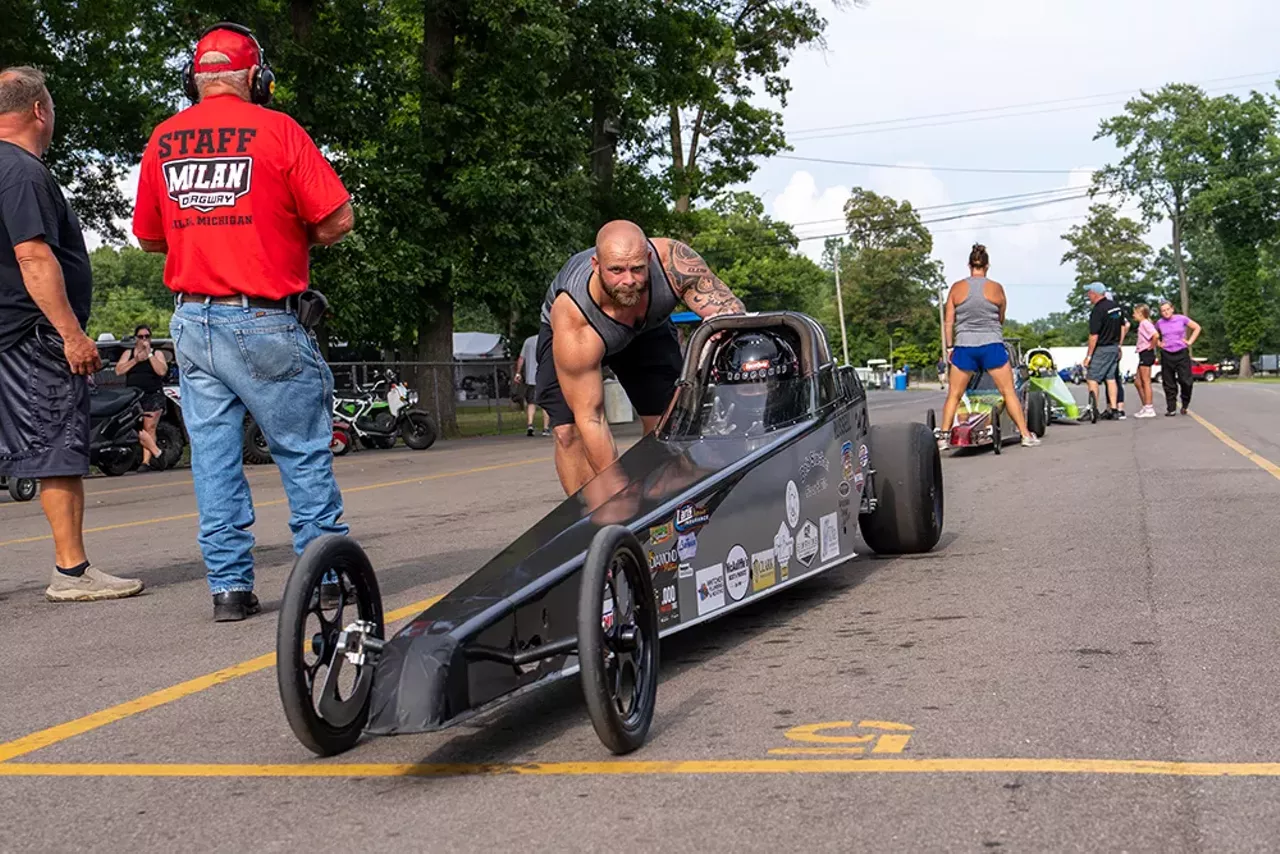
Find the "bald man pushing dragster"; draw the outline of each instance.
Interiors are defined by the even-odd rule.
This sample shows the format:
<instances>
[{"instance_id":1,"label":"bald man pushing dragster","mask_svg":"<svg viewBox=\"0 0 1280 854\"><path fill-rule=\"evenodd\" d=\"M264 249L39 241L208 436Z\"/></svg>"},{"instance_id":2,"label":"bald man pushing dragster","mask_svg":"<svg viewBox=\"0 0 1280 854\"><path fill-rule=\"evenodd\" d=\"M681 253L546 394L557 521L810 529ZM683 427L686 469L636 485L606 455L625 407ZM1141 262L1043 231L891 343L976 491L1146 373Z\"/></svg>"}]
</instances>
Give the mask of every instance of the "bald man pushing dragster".
<instances>
[{"instance_id":1,"label":"bald man pushing dragster","mask_svg":"<svg viewBox=\"0 0 1280 854\"><path fill-rule=\"evenodd\" d=\"M665 238L648 239L637 224L620 220L607 223L597 235L596 246L572 256L552 282L543 304L537 346L538 370L534 400L548 412L556 440L554 465L566 494L571 495L617 459L617 449L604 412L603 366L612 368L642 420L645 433L652 431L669 403L682 366L682 357L671 313L681 301L702 318L745 311L743 304L710 270L699 254L683 242Z\"/></svg>"}]
</instances>

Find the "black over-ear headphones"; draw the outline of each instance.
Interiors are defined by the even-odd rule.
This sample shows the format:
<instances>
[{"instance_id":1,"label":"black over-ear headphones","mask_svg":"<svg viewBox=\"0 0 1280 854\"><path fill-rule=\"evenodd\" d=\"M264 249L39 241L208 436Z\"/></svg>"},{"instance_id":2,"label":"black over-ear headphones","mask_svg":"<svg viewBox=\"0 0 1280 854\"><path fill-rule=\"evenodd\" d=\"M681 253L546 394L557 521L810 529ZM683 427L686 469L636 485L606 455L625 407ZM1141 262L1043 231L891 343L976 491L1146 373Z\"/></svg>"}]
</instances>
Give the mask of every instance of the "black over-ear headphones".
<instances>
[{"instance_id":1,"label":"black over-ear headphones","mask_svg":"<svg viewBox=\"0 0 1280 854\"><path fill-rule=\"evenodd\" d=\"M251 30L240 24L225 21L214 24L203 31L197 39L197 43L210 33L219 30L228 30L242 35L253 41L258 53L258 69L250 80L250 96L253 103L263 105L269 103L272 98L275 87L275 77L265 57L265 53ZM199 94L195 79L194 57L187 61L182 70L182 80L184 92L193 103L198 102Z\"/></svg>"}]
</instances>

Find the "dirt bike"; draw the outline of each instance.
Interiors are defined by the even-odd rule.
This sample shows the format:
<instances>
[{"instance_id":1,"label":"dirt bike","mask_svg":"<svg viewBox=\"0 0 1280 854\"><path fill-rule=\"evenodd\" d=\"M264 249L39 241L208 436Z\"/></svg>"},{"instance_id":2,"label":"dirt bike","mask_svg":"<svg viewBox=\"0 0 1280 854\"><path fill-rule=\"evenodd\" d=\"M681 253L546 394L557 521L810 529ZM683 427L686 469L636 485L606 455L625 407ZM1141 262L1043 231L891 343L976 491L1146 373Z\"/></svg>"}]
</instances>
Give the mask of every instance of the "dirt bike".
<instances>
[{"instance_id":1,"label":"dirt bike","mask_svg":"<svg viewBox=\"0 0 1280 854\"><path fill-rule=\"evenodd\" d=\"M393 371L387 370L382 379L351 392L336 392L334 402L335 434L340 421L365 448L392 448L399 435L407 446L415 450L423 450L430 447L436 439L436 431L425 411L414 408L418 395L399 380Z\"/></svg>"}]
</instances>

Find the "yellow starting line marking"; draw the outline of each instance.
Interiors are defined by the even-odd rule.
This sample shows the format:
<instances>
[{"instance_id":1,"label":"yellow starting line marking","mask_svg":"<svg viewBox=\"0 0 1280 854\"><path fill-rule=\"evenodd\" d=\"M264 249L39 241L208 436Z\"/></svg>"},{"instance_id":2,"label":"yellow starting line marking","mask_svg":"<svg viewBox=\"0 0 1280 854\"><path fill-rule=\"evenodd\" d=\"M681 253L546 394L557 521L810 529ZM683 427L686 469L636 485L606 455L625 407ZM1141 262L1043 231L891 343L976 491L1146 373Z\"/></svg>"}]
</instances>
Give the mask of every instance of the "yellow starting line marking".
<instances>
[{"instance_id":1,"label":"yellow starting line marking","mask_svg":"<svg viewBox=\"0 0 1280 854\"><path fill-rule=\"evenodd\" d=\"M344 495L391 487L418 483L551 461L553 457L539 457L531 459L490 465L463 470L433 474L346 488L341 490ZM97 533L199 518L197 513L186 513L88 528L84 529L83 534ZM47 534L36 536L0 541L0 547L52 540L52 536ZM258 509L286 504L288 499L277 499L268 501L255 503L253 508Z\"/></svg>"},{"instance_id":2,"label":"yellow starting line marking","mask_svg":"<svg viewBox=\"0 0 1280 854\"><path fill-rule=\"evenodd\" d=\"M1274 463L1231 438L1224 432L1194 412L1187 413L1219 440L1276 478L1280 481L1280 467Z\"/></svg>"},{"instance_id":3,"label":"yellow starting line marking","mask_svg":"<svg viewBox=\"0 0 1280 854\"><path fill-rule=\"evenodd\" d=\"M0 777L217 777L238 778L261 777L344 778L387 777L532 776L634 776L809 774L984 774L1133 775L1187 777L1280 777L1280 762L1252 763L1046 758L901 758L897 759L822 759L635 761L626 760L511 764L397 764L393 763L225 764L0 763Z\"/></svg>"},{"instance_id":4,"label":"yellow starting line marking","mask_svg":"<svg viewBox=\"0 0 1280 854\"><path fill-rule=\"evenodd\" d=\"M273 667L277 660L274 652L251 659L108 708L74 720L42 730L0 745L0 767L10 759L25 755L68 739L200 692L240 677ZM414 616L441 599L440 594L388 612L384 616L384 622L388 625L399 620Z\"/></svg>"}]
</instances>

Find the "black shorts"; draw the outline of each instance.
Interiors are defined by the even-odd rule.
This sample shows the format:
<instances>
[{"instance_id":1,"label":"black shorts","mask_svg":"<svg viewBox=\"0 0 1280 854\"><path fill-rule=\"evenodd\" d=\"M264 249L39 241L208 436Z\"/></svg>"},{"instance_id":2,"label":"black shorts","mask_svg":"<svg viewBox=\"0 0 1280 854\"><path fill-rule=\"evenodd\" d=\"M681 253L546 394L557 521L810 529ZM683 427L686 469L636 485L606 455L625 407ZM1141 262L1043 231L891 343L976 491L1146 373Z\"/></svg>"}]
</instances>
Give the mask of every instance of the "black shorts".
<instances>
[{"instance_id":1,"label":"black shorts","mask_svg":"<svg viewBox=\"0 0 1280 854\"><path fill-rule=\"evenodd\" d=\"M72 374L64 356L60 337L46 327L38 327L0 354L0 474L11 477L34 478L87 475L89 470L89 445L90 425L87 377Z\"/></svg>"},{"instance_id":2,"label":"black shorts","mask_svg":"<svg viewBox=\"0 0 1280 854\"><path fill-rule=\"evenodd\" d=\"M1156 349L1152 348L1147 350L1139 352L1139 365L1149 367L1154 366L1156 357L1155 350Z\"/></svg>"},{"instance_id":3,"label":"black shorts","mask_svg":"<svg viewBox=\"0 0 1280 854\"><path fill-rule=\"evenodd\" d=\"M623 350L604 359L602 367L611 367L639 416L661 416L669 404L682 368L683 359L675 326L669 321L638 335ZM574 423L574 417L564 397L556 374L552 350L552 329L545 322L540 329L537 341L538 373L534 401L548 413L551 427Z\"/></svg>"},{"instance_id":4,"label":"black shorts","mask_svg":"<svg viewBox=\"0 0 1280 854\"><path fill-rule=\"evenodd\" d=\"M163 392L146 392L140 399L140 403L145 414L163 413L167 408L167 398Z\"/></svg>"}]
</instances>

